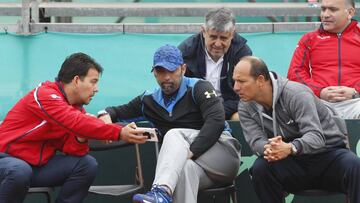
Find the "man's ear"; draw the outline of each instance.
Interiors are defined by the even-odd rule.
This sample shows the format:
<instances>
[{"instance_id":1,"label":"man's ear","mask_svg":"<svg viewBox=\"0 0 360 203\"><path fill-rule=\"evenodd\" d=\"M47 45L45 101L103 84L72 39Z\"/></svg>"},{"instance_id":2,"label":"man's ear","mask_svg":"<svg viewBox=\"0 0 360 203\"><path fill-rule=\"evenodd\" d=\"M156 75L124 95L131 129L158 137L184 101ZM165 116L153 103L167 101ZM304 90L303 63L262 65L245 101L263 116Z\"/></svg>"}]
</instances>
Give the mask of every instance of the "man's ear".
<instances>
[{"instance_id":1,"label":"man's ear","mask_svg":"<svg viewBox=\"0 0 360 203\"><path fill-rule=\"evenodd\" d=\"M256 80L259 85L262 86L264 85L266 81L264 76L263 75L259 75L257 78L257 80Z\"/></svg>"},{"instance_id":2,"label":"man's ear","mask_svg":"<svg viewBox=\"0 0 360 203\"><path fill-rule=\"evenodd\" d=\"M182 64L184 65L181 65L181 69L182 75L186 75L185 74L187 68L187 65L186 64Z\"/></svg>"},{"instance_id":3,"label":"man's ear","mask_svg":"<svg viewBox=\"0 0 360 203\"><path fill-rule=\"evenodd\" d=\"M202 25L201 28L201 32L203 36L204 38L205 36L204 35L206 34L206 30L205 25Z\"/></svg>"},{"instance_id":4,"label":"man's ear","mask_svg":"<svg viewBox=\"0 0 360 203\"><path fill-rule=\"evenodd\" d=\"M234 29L232 31L232 39L234 37L236 28L235 26Z\"/></svg>"},{"instance_id":5,"label":"man's ear","mask_svg":"<svg viewBox=\"0 0 360 203\"><path fill-rule=\"evenodd\" d=\"M350 7L352 8L347 9L349 13L348 14L348 18L347 16L348 20L351 20L355 14L355 12L356 12L354 8Z\"/></svg>"},{"instance_id":6,"label":"man's ear","mask_svg":"<svg viewBox=\"0 0 360 203\"><path fill-rule=\"evenodd\" d=\"M77 86L79 83L79 82L81 79L77 74L72 80L73 85Z\"/></svg>"}]
</instances>

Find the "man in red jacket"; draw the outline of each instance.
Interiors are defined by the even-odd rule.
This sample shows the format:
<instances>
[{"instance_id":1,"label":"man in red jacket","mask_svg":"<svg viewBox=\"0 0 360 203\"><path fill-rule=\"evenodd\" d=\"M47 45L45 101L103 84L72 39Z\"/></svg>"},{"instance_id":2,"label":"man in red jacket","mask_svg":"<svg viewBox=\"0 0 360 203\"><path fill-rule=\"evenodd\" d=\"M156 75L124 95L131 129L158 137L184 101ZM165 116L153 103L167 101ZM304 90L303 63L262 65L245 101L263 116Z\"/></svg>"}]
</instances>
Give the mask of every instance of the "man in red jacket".
<instances>
[{"instance_id":1,"label":"man in red jacket","mask_svg":"<svg viewBox=\"0 0 360 203\"><path fill-rule=\"evenodd\" d=\"M316 95L329 105L333 106L343 118L359 118L360 114L360 101L359 97L360 85L360 28L357 21L351 19L355 14L355 5L354 0L323 0L321 4L321 26L318 30L305 34L299 42L294 53L289 69L288 74L289 79L303 83L311 88Z\"/></svg>"},{"instance_id":2,"label":"man in red jacket","mask_svg":"<svg viewBox=\"0 0 360 203\"><path fill-rule=\"evenodd\" d=\"M94 180L97 170L97 161L89 155L88 139L109 140L121 140L134 143L144 143L146 138L142 131L133 129L137 126L133 123L123 127L115 124L106 124L102 121L92 116L87 115L82 105L89 104L92 98L98 90L97 84L103 68L86 54L77 53L70 56L64 61L55 82L46 82L42 83L16 103L8 113L0 127L0 203L22 203L29 187L50 186L63 186L56 201L60 203L80 203L86 197L88 189ZM63 152L56 156L56 151Z\"/></svg>"}]
</instances>

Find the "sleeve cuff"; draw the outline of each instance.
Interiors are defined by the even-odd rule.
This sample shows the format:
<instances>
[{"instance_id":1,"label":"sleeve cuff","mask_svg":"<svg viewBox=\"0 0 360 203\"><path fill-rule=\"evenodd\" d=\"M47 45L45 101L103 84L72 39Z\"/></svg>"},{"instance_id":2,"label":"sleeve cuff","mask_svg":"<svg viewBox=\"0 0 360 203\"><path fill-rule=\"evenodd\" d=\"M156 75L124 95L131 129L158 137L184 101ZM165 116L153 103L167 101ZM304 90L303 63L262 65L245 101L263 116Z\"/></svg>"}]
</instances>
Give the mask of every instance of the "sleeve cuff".
<instances>
[{"instance_id":1,"label":"sleeve cuff","mask_svg":"<svg viewBox=\"0 0 360 203\"><path fill-rule=\"evenodd\" d=\"M106 111L109 115L113 123L115 123L117 120L116 116L116 112L111 108L107 108L103 111Z\"/></svg>"}]
</instances>

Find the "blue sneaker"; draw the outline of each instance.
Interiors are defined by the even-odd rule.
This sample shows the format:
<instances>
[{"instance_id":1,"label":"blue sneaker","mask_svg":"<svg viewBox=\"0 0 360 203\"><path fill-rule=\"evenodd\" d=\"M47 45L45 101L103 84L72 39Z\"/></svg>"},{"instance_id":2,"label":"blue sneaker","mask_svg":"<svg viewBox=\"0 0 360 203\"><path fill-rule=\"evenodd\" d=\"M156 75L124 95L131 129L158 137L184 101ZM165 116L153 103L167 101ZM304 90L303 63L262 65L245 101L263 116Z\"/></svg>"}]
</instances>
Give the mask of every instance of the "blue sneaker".
<instances>
[{"instance_id":1,"label":"blue sneaker","mask_svg":"<svg viewBox=\"0 0 360 203\"><path fill-rule=\"evenodd\" d=\"M150 191L145 194L135 194L133 197L133 203L172 203L172 197L167 193L165 189L164 189L160 186L154 185Z\"/></svg>"}]
</instances>

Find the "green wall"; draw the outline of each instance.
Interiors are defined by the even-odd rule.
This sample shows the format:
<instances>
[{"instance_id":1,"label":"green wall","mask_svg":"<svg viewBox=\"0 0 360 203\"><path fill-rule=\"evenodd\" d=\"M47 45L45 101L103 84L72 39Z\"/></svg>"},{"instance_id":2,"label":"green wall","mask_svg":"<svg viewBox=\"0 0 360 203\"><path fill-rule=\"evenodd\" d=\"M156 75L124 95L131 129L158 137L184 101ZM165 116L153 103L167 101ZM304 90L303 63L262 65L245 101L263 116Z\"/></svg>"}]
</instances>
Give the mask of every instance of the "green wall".
<instances>
[{"instance_id":1,"label":"green wall","mask_svg":"<svg viewBox=\"0 0 360 203\"><path fill-rule=\"evenodd\" d=\"M176 45L190 35L186 34L164 34L160 35L148 34L77 34L55 33L43 33L31 36L22 36L2 33L0 37L0 69L2 73L0 77L0 121L4 118L7 111L14 105L16 101L42 81L51 80L55 77L65 57L72 53L82 51L92 56L103 66L105 70L100 82L100 90L90 105L86 107L89 112L94 113L107 106L125 103L135 96L142 93L145 89L151 90L157 86L151 72L152 56L156 48L165 44L172 44ZM254 54L264 59L270 69L278 72L282 75L286 76L288 65L297 42L303 33L252 33L243 35L252 49ZM112 151L107 153L93 154L98 158L100 165L100 171L95 183L115 183L119 180L130 181L132 173L127 167L133 163L132 151ZM244 163L241 167L239 177L236 182L238 189L238 198L240 202L256 203L258 201L251 185L248 170L255 158L251 153L243 139L240 128L235 125L235 136L243 142L243 159ZM141 147L145 172L146 188L150 187L155 169L154 146L149 143ZM343 196L327 198L307 198L289 196L286 202L335 202L342 202ZM120 201L117 199L88 196L86 203L111 202L129 202L129 200ZM30 195L26 203L40 203L40 195ZM356 127L360 124L354 123L355 132L360 132Z\"/></svg>"},{"instance_id":2,"label":"green wall","mask_svg":"<svg viewBox=\"0 0 360 203\"><path fill-rule=\"evenodd\" d=\"M0 77L0 120L3 120L8 110L14 105L16 101L42 81L54 79L62 63L67 56L75 52L85 52L94 58L103 66L105 70L100 81L100 91L86 108L89 112L94 113L107 106L121 104L140 94L145 90L153 90L156 86L151 71L153 53L159 47L165 44L177 45L189 35L185 34L125 34L121 33L113 34L80 34L46 33L29 36L20 36L12 34L0 33L0 69L2 73ZM255 55L263 58L270 68L285 76L296 43L303 33L281 33L277 34L267 33L253 33L242 35L246 38Z\"/></svg>"}]
</instances>

